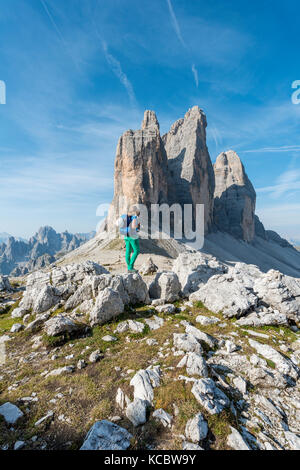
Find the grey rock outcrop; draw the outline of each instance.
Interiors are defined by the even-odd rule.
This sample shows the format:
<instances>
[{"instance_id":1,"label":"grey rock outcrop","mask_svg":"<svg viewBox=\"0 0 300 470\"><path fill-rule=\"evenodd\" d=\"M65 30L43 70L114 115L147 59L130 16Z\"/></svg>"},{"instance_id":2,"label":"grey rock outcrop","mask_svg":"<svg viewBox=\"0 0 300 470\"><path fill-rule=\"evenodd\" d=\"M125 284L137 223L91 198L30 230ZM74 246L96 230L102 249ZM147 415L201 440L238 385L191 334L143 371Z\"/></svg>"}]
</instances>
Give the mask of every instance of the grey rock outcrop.
<instances>
[{"instance_id":1,"label":"grey rock outcrop","mask_svg":"<svg viewBox=\"0 0 300 470\"><path fill-rule=\"evenodd\" d=\"M222 263L212 256L199 252L193 253L183 253L178 256L174 262L172 269L176 273L181 284L183 294L187 295L198 290L203 285L207 282L210 277L217 274L222 274L226 272L228 268Z\"/></svg>"},{"instance_id":2,"label":"grey rock outcrop","mask_svg":"<svg viewBox=\"0 0 300 470\"><path fill-rule=\"evenodd\" d=\"M159 366L151 367L139 370L130 381L130 385L134 387L134 399L138 399L145 400L148 404L152 404L153 399L154 397L154 393L153 388L154 388L160 385L160 379L161 371Z\"/></svg>"},{"instance_id":3,"label":"grey rock outcrop","mask_svg":"<svg viewBox=\"0 0 300 470\"><path fill-rule=\"evenodd\" d=\"M162 299L166 302L174 302L179 298L179 294L181 290L181 285L179 281L176 273L172 272L162 272L156 274L154 281L150 284L149 291L151 299Z\"/></svg>"},{"instance_id":4,"label":"grey rock outcrop","mask_svg":"<svg viewBox=\"0 0 300 470\"><path fill-rule=\"evenodd\" d=\"M61 314L58 315L46 321L45 326L45 331L48 336L58 336L67 333L73 333L77 331L82 328L82 325L80 325L76 323L70 318Z\"/></svg>"},{"instance_id":5,"label":"grey rock outcrop","mask_svg":"<svg viewBox=\"0 0 300 470\"><path fill-rule=\"evenodd\" d=\"M208 433L208 426L206 421L201 413L197 413L194 417L189 420L188 421L186 425L185 432L186 437L192 442L197 444L204 439L205 439Z\"/></svg>"},{"instance_id":6,"label":"grey rock outcrop","mask_svg":"<svg viewBox=\"0 0 300 470\"><path fill-rule=\"evenodd\" d=\"M190 334L178 333L174 333L173 335L173 339L174 347L179 350L181 351L190 352L194 352L200 355L203 351L201 344L197 340L194 335Z\"/></svg>"},{"instance_id":7,"label":"grey rock outcrop","mask_svg":"<svg viewBox=\"0 0 300 470\"><path fill-rule=\"evenodd\" d=\"M133 402L129 403L126 409L126 415L127 417L135 427L145 423L146 421L147 403L148 402L139 398L136 398Z\"/></svg>"},{"instance_id":8,"label":"grey rock outcrop","mask_svg":"<svg viewBox=\"0 0 300 470\"><path fill-rule=\"evenodd\" d=\"M178 368L185 367L186 367L186 370L187 374L192 376L194 375L202 377L207 377L208 375L208 371L205 359L199 354L194 352L190 352L185 355L177 365Z\"/></svg>"},{"instance_id":9,"label":"grey rock outcrop","mask_svg":"<svg viewBox=\"0 0 300 470\"><path fill-rule=\"evenodd\" d=\"M285 314L291 318L297 320L300 316L300 280L289 276L284 275L278 271L271 270L264 274L255 281L254 288L259 298L266 304L267 304L281 313Z\"/></svg>"},{"instance_id":10,"label":"grey rock outcrop","mask_svg":"<svg viewBox=\"0 0 300 470\"><path fill-rule=\"evenodd\" d=\"M293 379L297 380L300 375L300 370L289 358L285 357L275 349L269 345L260 343L254 340L249 339L250 346L254 348L257 352L257 353L261 355L265 358L271 361L275 364L277 370L282 374L291 376Z\"/></svg>"},{"instance_id":11,"label":"grey rock outcrop","mask_svg":"<svg viewBox=\"0 0 300 470\"><path fill-rule=\"evenodd\" d=\"M130 445L130 441L133 436L125 429L121 427L116 424L106 420L102 420L95 423L89 431L82 446L81 446L80 450L126 450Z\"/></svg>"},{"instance_id":12,"label":"grey rock outcrop","mask_svg":"<svg viewBox=\"0 0 300 470\"><path fill-rule=\"evenodd\" d=\"M230 401L223 391L216 386L214 381L210 378L203 378L205 379L200 379L194 382L192 389L192 393L200 404L202 406L211 414L219 414L225 407L229 407Z\"/></svg>"},{"instance_id":13,"label":"grey rock outcrop","mask_svg":"<svg viewBox=\"0 0 300 470\"><path fill-rule=\"evenodd\" d=\"M10 291L12 289L11 286L11 285L7 276L4 276L0 275L0 291Z\"/></svg>"},{"instance_id":14,"label":"grey rock outcrop","mask_svg":"<svg viewBox=\"0 0 300 470\"><path fill-rule=\"evenodd\" d=\"M90 322L92 326L105 323L106 322L122 313L124 310L124 304L118 292L115 291L110 288L106 288L102 291L101 291L96 299L95 305L90 314Z\"/></svg>"},{"instance_id":15,"label":"grey rock outcrop","mask_svg":"<svg viewBox=\"0 0 300 470\"><path fill-rule=\"evenodd\" d=\"M243 280L238 279L229 274L217 275L210 278L207 283L197 291L190 295L190 300L203 302L208 309L215 313L222 312L223 315L227 317L239 317L246 313L251 309L255 308L258 302L258 299L251 288L244 284Z\"/></svg>"},{"instance_id":16,"label":"grey rock outcrop","mask_svg":"<svg viewBox=\"0 0 300 470\"><path fill-rule=\"evenodd\" d=\"M15 424L18 420L20 418L24 415L22 411L15 405L9 402L7 402L0 406L0 414L8 424Z\"/></svg>"},{"instance_id":17,"label":"grey rock outcrop","mask_svg":"<svg viewBox=\"0 0 300 470\"><path fill-rule=\"evenodd\" d=\"M162 409L161 408L154 411L152 416L157 420L165 427L171 428L171 426L173 418L171 415Z\"/></svg>"},{"instance_id":18,"label":"grey rock outcrop","mask_svg":"<svg viewBox=\"0 0 300 470\"><path fill-rule=\"evenodd\" d=\"M149 257L140 269L139 272L143 275L148 275L156 273L158 270L158 268L153 261L151 257Z\"/></svg>"},{"instance_id":19,"label":"grey rock outcrop","mask_svg":"<svg viewBox=\"0 0 300 470\"><path fill-rule=\"evenodd\" d=\"M250 242L253 240L255 233L255 214L256 193L250 181L247 176L243 165L239 157L233 150L222 153L218 156L214 165L215 181L214 204L214 223L220 231L227 232L237 238Z\"/></svg>"},{"instance_id":20,"label":"grey rock outcrop","mask_svg":"<svg viewBox=\"0 0 300 470\"><path fill-rule=\"evenodd\" d=\"M241 434L234 428L231 425L230 430L231 428L231 433L228 437L227 442L229 446L235 450L251 450L249 446L245 441Z\"/></svg>"}]
</instances>

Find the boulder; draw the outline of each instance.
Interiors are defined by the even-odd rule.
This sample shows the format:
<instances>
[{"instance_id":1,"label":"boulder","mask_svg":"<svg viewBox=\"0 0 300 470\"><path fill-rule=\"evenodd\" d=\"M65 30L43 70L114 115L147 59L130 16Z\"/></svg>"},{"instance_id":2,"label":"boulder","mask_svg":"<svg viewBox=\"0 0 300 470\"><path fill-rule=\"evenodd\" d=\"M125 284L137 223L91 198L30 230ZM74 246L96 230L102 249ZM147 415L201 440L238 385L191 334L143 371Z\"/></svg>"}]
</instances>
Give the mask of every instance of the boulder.
<instances>
[{"instance_id":1,"label":"boulder","mask_svg":"<svg viewBox=\"0 0 300 470\"><path fill-rule=\"evenodd\" d=\"M144 323L133 320L128 320L128 326L131 331L135 333L142 333L145 327L145 325Z\"/></svg>"},{"instance_id":2,"label":"boulder","mask_svg":"<svg viewBox=\"0 0 300 470\"><path fill-rule=\"evenodd\" d=\"M130 400L128 396L123 392L121 388L118 388L116 398L116 402L119 407L123 410L130 404Z\"/></svg>"},{"instance_id":3,"label":"boulder","mask_svg":"<svg viewBox=\"0 0 300 470\"><path fill-rule=\"evenodd\" d=\"M117 338L111 335L104 335L106 336L102 337L102 341L107 342L113 342L117 341Z\"/></svg>"},{"instance_id":4,"label":"boulder","mask_svg":"<svg viewBox=\"0 0 300 470\"><path fill-rule=\"evenodd\" d=\"M133 305L141 303L145 304L149 304L150 302L149 296L148 289L147 285L139 274L126 273L122 275L123 282L125 290L129 298L129 303Z\"/></svg>"},{"instance_id":5,"label":"boulder","mask_svg":"<svg viewBox=\"0 0 300 470\"><path fill-rule=\"evenodd\" d=\"M161 318L155 315L152 316L154 317L147 319L145 319L145 323L149 326L150 330L156 330L162 327L164 323L164 320Z\"/></svg>"},{"instance_id":6,"label":"boulder","mask_svg":"<svg viewBox=\"0 0 300 470\"><path fill-rule=\"evenodd\" d=\"M236 352L237 351L241 348L230 340L226 340L225 342L225 346L227 353L231 354L232 353Z\"/></svg>"},{"instance_id":7,"label":"boulder","mask_svg":"<svg viewBox=\"0 0 300 470\"><path fill-rule=\"evenodd\" d=\"M187 325L186 328L186 333L190 335L193 335L199 342L204 343L213 349L214 348L218 345L218 340L212 336L206 333L191 325Z\"/></svg>"},{"instance_id":8,"label":"boulder","mask_svg":"<svg viewBox=\"0 0 300 470\"><path fill-rule=\"evenodd\" d=\"M102 324L123 313L124 309L124 304L118 292L114 291L110 288L106 288L99 293L96 299L95 305L90 314L90 321L92 327L98 324Z\"/></svg>"},{"instance_id":9,"label":"boulder","mask_svg":"<svg viewBox=\"0 0 300 470\"><path fill-rule=\"evenodd\" d=\"M142 266L139 271L142 275L148 275L156 273L158 270L158 268L153 261L151 257L149 257Z\"/></svg>"},{"instance_id":10,"label":"boulder","mask_svg":"<svg viewBox=\"0 0 300 470\"><path fill-rule=\"evenodd\" d=\"M83 282L87 276L91 275L95 275L108 274L108 271L102 266L92 261L89 260L76 265L76 263L57 267L53 267L49 272L45 273L41 271L37 271L31 274L27 277L27 281L26 286L28 290L38 286L41 287L42 285L49 284L53 285L55 287L65 284L73 284L73 283L77 285Z\"/></svg>"},{"instance_id":11,"label":"boulder","mask_svg":"<svg viewBox=\"0 0 300 470\"><path fill-rule=\"evenodd\" d=\"M257 353L261 355L265 358L272 361L276 366L276 368L281 374L288 375L296 380L298 379L300 370L290 359L284 356L272 347L266 344L263 344L249 338L249 345L254 348L257 352Z\"/></svg>"},{"instance_id":12,"label":"boulder","mask_svg":"<svg viewBox=\"0 0 300 470\"><path fill-rule=\"evenodd\" d=\"M222 274L226 273L228 268L214 257L204 253L199 252L191 253L186 252L180 254L176 259L173 264L172 270L177 274L182 290L184 296L188 296L189 294L199 290L200 287L207 283L209 278L217 274Z\"/></svg>"},{"instance_id":13,"label":"boulder","mask_svg":"<svg viewBox=\"0 0 300 470\"><path fill-rule=\"evenodd\" d=\"M190 352L194 352L200 354L203 352L202 346L201 345L195 337L191 334L174 333L173 336L173 343L175 348L182 351Z\"/></svg>"},{"instance_id":14,"label":"boulder","mask_svg":"<svg viewBox=\"0 0 300 470\"><path fill-rule=\"evenodd\" d=\"M160 383L160 378L161 372L159 366L151 367L144 370L142 369L138 371L130 381L130 385L134 387L134 399L139 399L147 401L147 403L152 404L154 396L153 388L157 387Z\"/></svg>"},{"instance_id":15,"label":"boulder","mask_svg":"<svg viewBox=\"0 0 300 470\"><path fill-rule=\"evenodd\" d=\"M66 366L59 368L53 370L45 375L46 379L48 377L59 376L65 374L69 374L74 372L75 368L75 367L71 365L72 366Z\"/></svg>"},{"instance_id":16,"label":"boulder","mask_svg":"<svg viewBox=\"0 0 300 470\"><path fill-rule=\"evenodd\" d=\"M220 319L214 316L209 316L198 315L196 318L196 322L199 323L204 326L216 324L220 322Z\"/></svg>"},{"instance_id":17,"label":"boulder","mask_svg":"<svg viewBox=\"0 0 300 470\"><path fill-rule=\"evenodd\" d=\"M0 406L0 415L2 415L7 424L14 424L24 415L22 411L15 405L9 402L7 402Z\"/></svg>"},{"instance_id":18,"label":"boulder","mask_svg":"<svg viewBox=\"0 0 300 470\"><path fill-rule=\"evenodd\" d=\"M164 304L155 307L158 313L166 313L171 314L175 312L176 308L173 304Z\"/></svg>"},{"instance_id":19,"label":"boulder","mask_svg":"<svg viewBox=\"0 0 300 470\"><path fill-rule=\"evenodd\" d=\"M83 283L83 284L76 289L74 293L69 298L66 302L65 305L65 310L69 310L73 309L84 302L89 300L93 297L92 284L91 286L92 281L90 277L88 277Z\"/></svg>"},{"instance_id":20,"label":"boulder","mask_svg":"<svg viewBox=\"0 0 300 470\"><path fill-rule=\"evenodd\" d=\"M130 442L133 436L125 429L121 427L116 424L106 420L102 420L95 423L89 431L82 446L81 446L80 450L108 450L112 451L125 450L130 446Z\"/></svg>"},{"instance_id":21,"label":"boulder","mask_svg":"<svg viewBox=\"0 0 300 470\"><path fill-rule=\"evenodd\" d=\"M152 416L157 420L165 427L171 428L171 426L173 418L171 415L162 409L161 408L154 411Z\"/></svg>"},{"instance_id":22,"label":"boulder","mask_svg":"<svg viewBox=\"0 0 300 470\"><path fill-rule=\"evenodd\" d=\"M242 395L243 395L247 393L247 382L243 378L239 376L240 377L235 377L233 380L233 384Z\"/></svg>"},{"instance_id":23,"label":"boulder","mask_svg":"<svg viewBox=\"0 0 300 470\"><path fill-rule=\"evenodd\" d=\"M231 426L230 427L231 433L228 437L227 439L227 443L232 449L237 450L251 450L251 449L242 436L236 429Z\"/></svg>"},{"instance_id":24,"label":"boulder","mask_svg":"<svg viewBox=\"0 0 300 470\"><path fill-rule=\"evenodd\" d=\"M26 313L28 311L23 308L18 307L16 308L12 311L11 317L14 318L20 318L24 317L24 316Z\"/></svg>"},{"instance_id":25,"label":"boulder","mask_svg":"<svg viewBox=\"0 0 300 470\"><path fill-rule=\"evenodd\" d=\"M143 400L139 398L135 398L134 401L129 404L128 405L126 409L126 415L127 417L135 427L145 423L146 422L147 402L146 400Z\"/></svg>"},{"instance_id":26,"label":"boulder","mask_svg":"<svg viewBox=\"0 0 300 470\"><path fill-rule=\"evenodd\" d=\"M129 330L129 326L128 321L122 321L124 322L120 322L117 326L117 328L113 331L116 333L123 333Z\"/></svg>"},{"instance_id":27,"label":"boulder","mask_svg":"<svg viewBox=\"0 0 300 470\"><path fill-rule=\"evenodd\" d=\"M35 319L26 326L25 331L32 332L36 332L41 329L44 325L44 324L48 319L50 317L50 313L49 312L45 312L47 313L37 315Z\"/></svg>"},{"instance_id":28,"label":"boulder","mask_svg":"<svg viewBox=\"0 0 300 470\"><path fill-rule=\"evenodd\" d=\"M6 276L0 275L0 292L7 291L11 291L12 289L12 287L9 280L8 276Z\"/></svg>"},{"instance_id":29,"label":"boulder","mask_svg":"<svg viewBox=\"0 0 300 470\"><path fill-rule=\"evenodd\" d=\"M205 286L203 286L197 291L190 295L189 299L193 301L201 301L210 310L216 313L221 312L224 316L229 318L234 317L240 317L256 307L259 298L254 293L252 289L245 287L243 281L236 279L230 273L223 275L216 275L210 278Z\"/></svg>"},{"instance_id":30,"label":"boulder","mask_svg":"<svg viewBox=\"0 0 300 470\"><path fill-rule=\"evenodd\" d=\"M90 355L89 358L89 362L94 363L98 362L98 361L104 357L100 350L95 350L97 351L93 351Z\"/></svg>"},{"instance_id":31,"label":"boulder","mask_svg":"<svg viewBox=\"0 0 300 470\"><path fill-rule=\"evenodd\" d=\"M185 428L185 434L187 438L188 439L194 443L198 444L201 441L207 437L208 431L208 427L207 422L204 417L201 413L197 413L194 417L189 420L188 421Z\"/></svg>"},{"instance_id":32,"label":"boulder","mask_svg":"<svg viewBox=\"0 0 300 470\"><path fill-rule=\"evenodd\" d=\"M195 381L192 388L192 393L201 406L202 406L211 414L218 414L223 411L223 409L230 406L230 401L223 391L222 391L216 386L214 381L210 378L203 378Z\"/></svg>"},{"instance_id":33,"label":"boulder","mask_svg":"<svg viewBox=\"0 0 300 470\"><path fill-rule=\"evenodd\" d=\"M282 374L276 370L271 369L267 367L261 367L250 367L246 372L250 382L253 386L262 388L263 389L276 389L283 390L291 385L289 380L287 376Z\"/></svg>"},{"instance_id":34,"label":"boulder","mask_svg":"<svg viewBox=\"0 0 300 470\"><path fill-rule=\"evenodd\" d=\"M16 451L20 450L26 445L25 441L23 441L19 440L15 442L14 446L14 450Z\"/></svg>"},{"instance_id":35,"label":"boulder","mask_svg":"<svg viewBox=\"0 0 300 470\"><path fill-rule=\"evenodd\" d=\"M270 270L255 281L254 288L255 291L263 303L268 305L279 312L297 321L300 317L300 280L289 276L284 275L278 271Z\"/></svg>"},{"instance_id":36,"label":"boulder","mask_svg":"<svg viewBox=\"0 0 300 470\"><path fill-rule=\"evenodd\" d=\"M154 299L162 298L165 302L172 302L176 301L179 297L180 289L181 291L181 286L176 273L172 272L158 272L154 280L150 285L149 290L150 298Z\"/></svg>"},{"instance_id":37,"label":"boulder","mask_svg":"<svg viewBox=\"0 0 300 470\"><path fill-rule=\"evenodd\" d=\"M80 264L72 264L58 267L54 267L47 272L39 271L35 271L27 277L26 290L19 306L28 311L32 309L33 312L38 313L44 312L60 302L60 300L66 299L75 293L79 286L85 282L88 277L99 275L108 274L108 271L100 265L91 261L86 261ZM78 303L80 303L81 299L86 300L82 295L80 297L80 289L78 293ZM77 305L74 299L70 304L70 309Z\"/></svg>"},{"instance_id":38,"label":"boulder","mask_svg":"<svg viewBox=\"0 0 300 470\"><path fill-rule=\"evenodd\" d=\"M45 331L48 336L58 336L67 333L71 334L83 328L84 325L77 324L70 318L62 314L60 314L50 319L44 324Z\"/></svg>"},{"instance_id":39,"label":"boulder","mask_svg":"<svg viewBox=\"0 0 300 470\"><path fill-rule=\"evenodd\" d=\"M286 315L277 311L277 313L273 312L274 313L266 312L253 312L244 317L243 317L236 321L236 325L243 326L251 326L255 327L268 326L288 326L289 324L288 319Z\"/></svg>"},{"instance_id":40,"label":"boulder","mask_svg":"<svg viewBox=\"0 0 300 470\"><path fill-rule=\"evenodd\" d=\"M10 331L11 333L15 333L19 332L24 329L24 325L23 325L19 323L15 323L11 328Z\"/></svg>"},{"instance_id":41,"label":"boulder","mask_svg":"<svg viewBox=\"0 0 300 470\"><path fill-rule=\"evenodd\" d=\"M37 294L37 295L33 300L33 304L32 309L34 313L40 313L44 312L48 310L59 302L59 295L55 288L49 285L45 285L47 286L42 287Z\"/></svg>"},{"instance_id":42,"label":"boulder","mask_svg":"<svg viewBox=\"0 0 300 470\"><path fill-rule=\"evenodd\" d=\"M194 352L189 352L181 359L177 366L178 368L185 367L186 367L187 374L192 376L195 375L202 377L206 377L208 376L208 372L206 362L204 358L201 355Z\"/></svg>"}]
</instances>

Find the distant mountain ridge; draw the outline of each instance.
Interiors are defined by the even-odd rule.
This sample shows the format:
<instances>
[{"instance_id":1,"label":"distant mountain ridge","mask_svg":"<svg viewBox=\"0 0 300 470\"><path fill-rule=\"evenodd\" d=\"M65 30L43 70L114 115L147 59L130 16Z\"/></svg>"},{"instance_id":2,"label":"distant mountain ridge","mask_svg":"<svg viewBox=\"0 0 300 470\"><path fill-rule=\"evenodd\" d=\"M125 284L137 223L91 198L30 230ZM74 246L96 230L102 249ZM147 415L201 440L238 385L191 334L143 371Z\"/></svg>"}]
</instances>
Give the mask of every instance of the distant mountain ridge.
<instances>
[{"instance_id":1,"label":"distant mountain ridge","mask_svg":"<svg viewBox=\"0 0 300 470\"><path fill-rule=\"evenodd\" d=\"M12 237L12 235L6 232L0 232L0 244L5 243L7 242L10 237ZM26 242L27 240L21 237L13 237L18 241L22 241Z\"/></svg>"},{"instance_id":2,"label":"distant mountain ridge","mask_svg":"<svg viewBox=\"0 0 300 470\"><path fill-rule=\"evenodd\" d=\"M40 228L36 234L31 237L28 241L16 238L5 233L0 235L8 236L5 242L0 243L0 274L6 275L10 274L18 276L26 274L31 271L42 268L52 263L61 256L77 248L95 236L95 232L75 234L72 234L67 231L58 234L51 226L45 226Z\"/></svg>"}]
</instances>

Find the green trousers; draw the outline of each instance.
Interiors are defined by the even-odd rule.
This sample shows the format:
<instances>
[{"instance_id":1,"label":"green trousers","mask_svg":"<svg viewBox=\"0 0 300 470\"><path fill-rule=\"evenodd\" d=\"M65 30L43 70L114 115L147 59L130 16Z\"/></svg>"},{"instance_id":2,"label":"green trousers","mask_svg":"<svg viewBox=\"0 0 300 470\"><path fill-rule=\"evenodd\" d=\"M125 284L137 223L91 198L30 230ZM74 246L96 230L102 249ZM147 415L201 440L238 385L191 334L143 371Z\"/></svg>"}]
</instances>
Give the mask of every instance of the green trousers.
<instances>
[{"instance_id":1,"label":"green trousers","mask_svg":"<svg viewBox=\"0 0 300 470\"><path fill-rule=\"evenodd\" d=\"M137 239L129 237L125 237L126 250L126 254L125 257L128 270L132 270L134 268L134 264L138 255L139 255L140 251L139 239Z\"/></svg>"}]
</instances>

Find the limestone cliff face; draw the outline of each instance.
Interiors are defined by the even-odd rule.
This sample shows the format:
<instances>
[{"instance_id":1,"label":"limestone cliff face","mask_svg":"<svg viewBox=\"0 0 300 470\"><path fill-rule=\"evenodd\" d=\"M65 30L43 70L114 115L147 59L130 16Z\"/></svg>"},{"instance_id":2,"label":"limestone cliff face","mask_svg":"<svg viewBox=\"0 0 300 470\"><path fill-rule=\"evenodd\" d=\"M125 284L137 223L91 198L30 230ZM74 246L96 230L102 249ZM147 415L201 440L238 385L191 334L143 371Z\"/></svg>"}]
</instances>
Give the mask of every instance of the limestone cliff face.
<instances>
[{"instance_id":1,"label":"limestone cliff face","mask_svg":"<svg viewBox=\"0 0 300 470\"><path fill-rule=\"evenodd\" d=\"M168 159L169 175L168 181L169 195L169 203L192 204L205 204L205 232L207 232L212 224L213 214L214 177L213 168L206 144L206 117L202 110L196 105L188 111L183 119L178 120L173 124L168 133L163 136L163 140Z\"/></svg>"},{"instance_id":2,"label":"limestone cliff face","mask_svg":"<svg viewBox=\"0 0 300 470\"><path fill-rule=\"evenodd\" d=\"M228 151L220 154L217 159L214 165L215 181L214 206L214 223L219 230L229 233L238 238L251 242L255 235L255 213L256 193L250 181L247 176L243 165L237 154L233 151Z\"/></svg>"},{"instance_id":3,"label":"limestone cliff face","mask_svg":"<svg viewBox=\"0 0 300 470\"><path fill-rule=\"evenodd\" d=\"M114 196L112 205L114 210L114 217L118 216L122 211L126 211L129 205L138 203L147 205L168 202L167 170L168 166L165 150L160 135L159 125L154 111L145 111L144 118L142 123L141 130L129 130L124 133L119 140L116 153L114 180ZM111 209L108 219L108 226L113 222Z\"/></svg>"}]
</instances>

